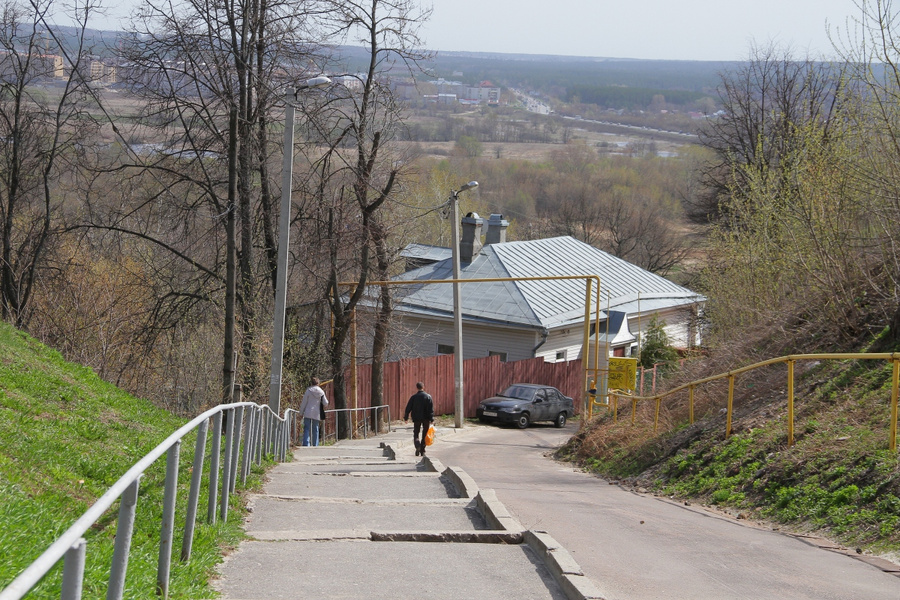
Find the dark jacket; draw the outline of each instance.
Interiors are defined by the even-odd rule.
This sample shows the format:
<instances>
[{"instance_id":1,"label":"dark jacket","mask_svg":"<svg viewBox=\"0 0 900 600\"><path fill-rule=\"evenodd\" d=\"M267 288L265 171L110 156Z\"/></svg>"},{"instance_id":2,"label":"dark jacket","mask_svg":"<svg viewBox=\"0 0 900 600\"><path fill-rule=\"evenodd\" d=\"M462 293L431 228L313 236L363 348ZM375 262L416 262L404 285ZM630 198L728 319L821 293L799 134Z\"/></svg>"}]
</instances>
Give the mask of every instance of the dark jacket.
<instances>
[{"instance_id":1,"label":"dark jacket","mask_svg":"<svg viewBox=\"0 0 900 600\"><path fill-rule=\"evenodd\" d=\"M404 420L407 420L411 414L414 422L434 421L434 409L432 397L427 393L423 391L419 391L409 398L404 415Z\"/></svg>"}]
</instances>

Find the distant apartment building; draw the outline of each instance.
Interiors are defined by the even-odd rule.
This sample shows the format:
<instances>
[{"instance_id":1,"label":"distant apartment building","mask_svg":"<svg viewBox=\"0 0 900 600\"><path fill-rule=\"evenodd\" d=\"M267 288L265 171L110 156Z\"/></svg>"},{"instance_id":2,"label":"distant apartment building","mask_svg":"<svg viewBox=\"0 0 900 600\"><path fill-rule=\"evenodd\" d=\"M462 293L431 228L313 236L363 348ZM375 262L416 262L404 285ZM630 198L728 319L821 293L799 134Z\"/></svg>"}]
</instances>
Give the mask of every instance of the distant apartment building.
<instances>
[{"instance_id":1,"label":"distant apartment building","mask_svg":"<svg viewBox=\"0 0 900 600\"><path fill-rule=\"evenodd\" d=\"M479 104L498 105L500 101L500 88L485 80L476 86L468 86L458 81L450 81L442 79L427 82L436 88L438 94L427 96L425 101L437 102L444 104L450 103L449 98L453 97L455 102L462 104L473 105Z\"/></svg>"},{"instance_id":2,"label":"distant apartment building","mask_svg":"<svg viewBox=\"0 0 900 600\"><path fill-rule=\"evenodd\" d=\"M62 56L51 54L37 54L29 57L25 54L2 50L0 54L0 78L6 80L19 77L23 68L27 65L28 69L27 78L44 78L51 79L64 77L64 65Z\"/></svg>"},{"instance_id":3,"label":"distant apartment building","mask_svg":"<svg viewBox=\"0 0 900 600\"><path fill-rule=\"evenodd\" d=\"M483 81L477 86L471 87L467 87L463 97L465 100L476 101L480 104L499 105L500 99L500 88L494 85L489 81Z\"/></svg>"}]
</instances>

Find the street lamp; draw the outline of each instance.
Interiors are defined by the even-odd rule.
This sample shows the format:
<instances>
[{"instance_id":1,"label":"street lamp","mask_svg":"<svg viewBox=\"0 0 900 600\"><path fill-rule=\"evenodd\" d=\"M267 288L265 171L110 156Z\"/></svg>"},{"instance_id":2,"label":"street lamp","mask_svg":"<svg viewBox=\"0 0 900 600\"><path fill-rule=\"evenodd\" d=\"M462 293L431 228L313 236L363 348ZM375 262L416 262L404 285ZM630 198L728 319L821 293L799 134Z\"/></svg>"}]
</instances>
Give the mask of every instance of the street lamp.
<instances>
[{"instance_id":1,"label":"street lamp","mask_svg":"<svg viewBox=\"0 0 900 600\"><path fill-rule=\"evenodd\" d=\"M285 95L286 105L284 137L283 174L279 221L276 284L269 405L273 412L280 415L280 404L286 304L287 270L287 257L288 253L291 197L295 114L294 103L297 99L297 93L303 90L324 87L332 83L328 77L321 76L306 80L296 88L289 88Z\"/></svg>"},{"instance_id":2,"label":"street lamp","mask_svg":"<svg viewBox=\"0 0 900 600\"><path fill-rule=\"evenodd\" d=\"M453 268L453 306L455 341L454 347L455 413L455 428L462 428L464 424L463 414L464 410L462 327L460 280L461 274L459 250L460 243L459 234L460 220L458 202L458 194L478 186L478 181L470 181L462 186L458 191L451 191L450 200L452 210L451 215L452 256Z\"/></svg>"}]
</instances>

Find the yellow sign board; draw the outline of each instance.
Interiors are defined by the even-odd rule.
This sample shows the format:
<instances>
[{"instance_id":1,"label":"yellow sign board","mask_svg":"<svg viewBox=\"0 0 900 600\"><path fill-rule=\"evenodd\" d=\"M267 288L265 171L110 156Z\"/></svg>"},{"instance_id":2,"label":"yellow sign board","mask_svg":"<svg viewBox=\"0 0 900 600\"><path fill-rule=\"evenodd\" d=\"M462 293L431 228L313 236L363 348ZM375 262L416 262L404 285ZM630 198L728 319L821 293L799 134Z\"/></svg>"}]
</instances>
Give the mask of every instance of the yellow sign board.
<instances>
[{"instance_id":1,"label":"yellow sign board","mask_svg":"<svg viewBox=\"0 0 900 600\"><path fill-rule=\"evenodd\" d=\"M613 389L629 391L635 390L636 386L637 362L637 358L609 357L608 389Z\"/></svg>"}]
</instances>

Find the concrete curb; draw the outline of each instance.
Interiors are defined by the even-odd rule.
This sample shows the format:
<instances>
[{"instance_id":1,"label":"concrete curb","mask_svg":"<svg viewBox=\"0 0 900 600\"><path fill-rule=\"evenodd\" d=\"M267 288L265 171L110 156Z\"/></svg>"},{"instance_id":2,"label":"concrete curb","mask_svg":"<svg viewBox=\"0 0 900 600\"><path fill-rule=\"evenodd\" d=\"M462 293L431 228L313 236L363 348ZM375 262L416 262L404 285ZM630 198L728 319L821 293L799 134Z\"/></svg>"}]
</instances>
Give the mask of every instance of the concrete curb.
<instances>
[{"instance_id":1,"label":"concrete curb","mask_svg":"<svg viewBox=\"0 0 900 600\"><path fill-rule=\"evenodd\" d=\"M496 544L519 545L524 542L524 535L520 532L492 531L448 531L436 532L432 531L378 532L370 532L370 541L405 542L482 543Z\"/></svg>"},{"instance_id":2,"label":"concrete curb","mask_svg":"<svg viewBox=\"0 0 900 600\"><path fill-rule=\"evenodd\" d=\"M553 538L544 531L525 530L498 499L494 490L490 489L481 490L470 476L458 467L444 467L440 461L426 456L422 458L426 470L438 472L449 480L462 498L475 498L477 509L493 531L459 532L371 532L371 541L406 541L475 543L527 544L546 567L562 590L568 600L605 600L606 596L597 588L596 584L587 577L572 556ZM410 444L403 442L383 443L384 455L391 460L396 460L397 452L393 446L401 448Z\"/></svg>"},{"instance_id":3,"label":"concrete curb","mask_svg":"<svg viewBox=\"0 0 900 600\"><path fill-rule=\"evenodd\" d=\"M440 473L452 483L462 498L475 498L479 492L479 488L473 479L461 469L457 467L448 467Z\"/></svg>"},{"instance_id":4,"label":"concrete curb","mask_svg":"<svg viewBox=\"0 0 900 600\"><path fill-rule=\"evenodd\" d=\"M567 551L546 532L529 530L524 532L525 543L540 557L564 592L569 600L604 600L606 597L590 579L586 577L578 564Z\"/></svg>"},{"instance_id":5,"label":"concrete curb","mask_svg":"<svg viewBox=\"0 0 900 600\"><path fill-rule=\"evenodd\" d=\"M503 504L497 499L495 491L491 489L488 489L479 491L475 498L478 509L481 513L488 525L494 529L515 532L523 532L524 528L509 513Z\"/></svg>"}]
</instances>

